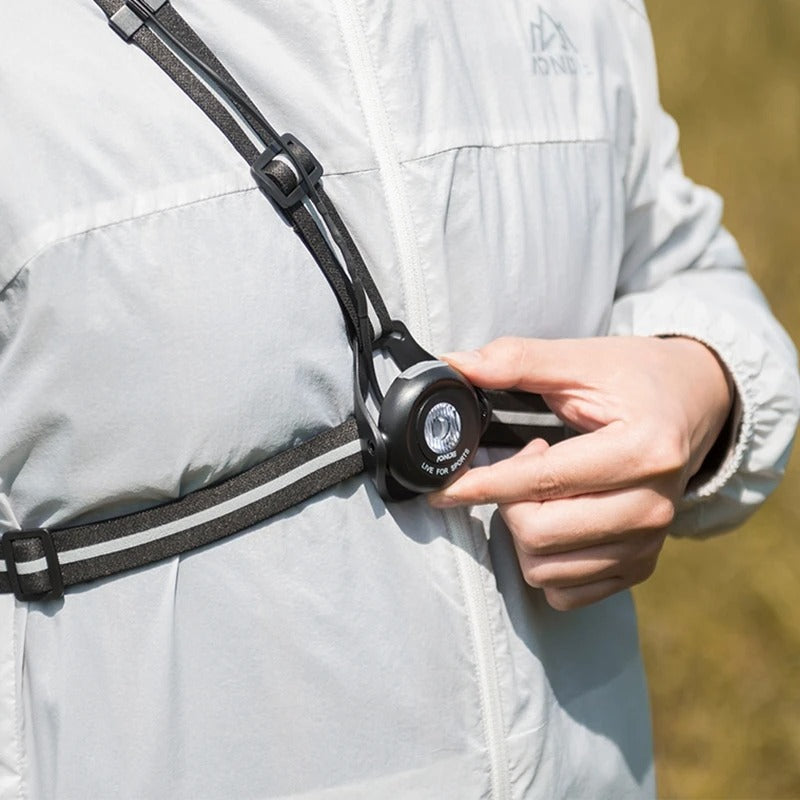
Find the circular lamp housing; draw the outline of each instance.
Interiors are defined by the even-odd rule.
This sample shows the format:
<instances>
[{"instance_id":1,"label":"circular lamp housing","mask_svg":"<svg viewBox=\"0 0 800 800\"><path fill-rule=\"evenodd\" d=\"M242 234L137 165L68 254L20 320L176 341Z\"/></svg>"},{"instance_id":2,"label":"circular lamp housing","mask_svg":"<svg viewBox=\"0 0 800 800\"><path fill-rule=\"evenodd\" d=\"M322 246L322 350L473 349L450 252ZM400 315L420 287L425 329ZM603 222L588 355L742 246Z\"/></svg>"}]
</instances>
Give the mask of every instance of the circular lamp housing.
<instances>
[{"instance_id":1,"label":"circular lamp housing","mask_svg":"<svg viewBox=\"0 0 800 800\"><path fill-rule=\"evenodd\" d=\"M386 447L388 471L397 482L412 492L423 493L439 489L451 482L468 468L475 454L488 419L488 406L474 387L457 371L442 361L423 361L402 372L389 387L381 407L378 426Z\"/></svg>"}]
</instances>

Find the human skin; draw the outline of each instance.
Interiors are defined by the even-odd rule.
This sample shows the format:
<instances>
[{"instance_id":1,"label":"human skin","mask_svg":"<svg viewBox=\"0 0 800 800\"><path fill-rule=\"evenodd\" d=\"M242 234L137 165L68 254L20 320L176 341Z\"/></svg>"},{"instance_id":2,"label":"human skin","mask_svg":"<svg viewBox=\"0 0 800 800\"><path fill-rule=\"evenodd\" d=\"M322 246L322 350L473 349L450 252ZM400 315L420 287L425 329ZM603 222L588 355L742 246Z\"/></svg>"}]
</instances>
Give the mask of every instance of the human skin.
<instances>
[{"instance_id":1,"label":"human skin","mask_svg":"<svg viewBox=\"0 0 800 800\"><path fill-rule=\"evenodd\" d=\"M682 337L605 337L575 340L499 339L474 352L448 354L442 357L479 387L541 393L552 410L571 427L585 433L550 446L537 439L513 456L490 466L473 468L448 487L428 496L434 508L496 503L513 537L522 573L529 584L542 589L550 606L563 611L594 603L651 576L678 505L692 476L698 472L730 413L733 395L731 380L714 353L699 341Z\"/></svg>"}]
</instances>

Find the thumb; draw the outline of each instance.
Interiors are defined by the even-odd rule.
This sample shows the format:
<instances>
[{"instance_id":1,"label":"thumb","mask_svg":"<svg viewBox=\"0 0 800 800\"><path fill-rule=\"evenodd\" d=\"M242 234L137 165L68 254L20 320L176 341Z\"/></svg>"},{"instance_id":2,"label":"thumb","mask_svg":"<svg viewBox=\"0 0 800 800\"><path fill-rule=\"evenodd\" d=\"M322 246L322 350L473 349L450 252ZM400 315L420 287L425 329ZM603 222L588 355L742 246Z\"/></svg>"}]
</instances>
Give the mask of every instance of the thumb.
<instances>
[{"instance_id":1,"label":"thumb","mask_svg":"<svg viewBox=\"0 0 800 800\"><path fill-rule=\"evenodd\" d=\"M581 374L575 358L580 349L568 346L574 343L569 340L549 340L512 337L505 337L496 340L477 350L465 352L454 352L445 354L440 357L460 372L475 385L490 389L517 389L528 392L545 393L572 384L574 375Z\"/></svg>"}]
</instances>

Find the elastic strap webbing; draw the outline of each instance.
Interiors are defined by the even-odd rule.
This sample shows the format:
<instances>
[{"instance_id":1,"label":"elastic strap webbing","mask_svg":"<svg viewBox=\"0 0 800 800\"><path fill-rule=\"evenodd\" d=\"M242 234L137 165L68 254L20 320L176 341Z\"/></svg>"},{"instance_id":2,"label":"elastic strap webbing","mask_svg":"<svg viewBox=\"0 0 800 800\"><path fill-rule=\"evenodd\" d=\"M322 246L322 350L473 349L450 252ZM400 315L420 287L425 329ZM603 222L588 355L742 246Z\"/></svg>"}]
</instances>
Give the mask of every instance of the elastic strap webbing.
<instances>
[{"instance_id":1,"label":"elastic strap webbing","mask_svg":"<svg viewBox=\"0 0 800 800\"><path fill-rule=\"evenodd\" d=\"M356 423L350 418L345 423L218 484L198 490L170 503L114 519L68 528L48 530L58 556L64 587L86 582L156 562L220 540L260 523L363 471L363 461ZM26 594L46 593L50 588L44 549L39 538L33 537L13 541L14 557L21 586ZM0 560L0 593L12 592L12 588L5 562Z\"/></svg>"}]
</instances>

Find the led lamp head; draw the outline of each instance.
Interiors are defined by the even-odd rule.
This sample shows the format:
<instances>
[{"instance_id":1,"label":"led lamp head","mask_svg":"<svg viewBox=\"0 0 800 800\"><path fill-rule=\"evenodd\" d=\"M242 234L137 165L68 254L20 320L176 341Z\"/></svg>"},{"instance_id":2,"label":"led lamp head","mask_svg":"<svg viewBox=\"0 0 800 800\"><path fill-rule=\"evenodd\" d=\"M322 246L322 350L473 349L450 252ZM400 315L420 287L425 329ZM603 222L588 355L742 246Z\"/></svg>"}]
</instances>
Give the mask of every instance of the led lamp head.
<instances>
[{"instance_id":1,"label":"led lamp head","mask_svg":"<svg viewBox=\"0 0 800 800\"><path fill-rule=\"evenodd\" d=\"M488 419L488 408L474 387L459 373L444 362L432 360L419 363L399 375L387 391L379 415L378 426L386 451L387 470L394 480L411 493L425 493L439 489L453 481L468 468L473 459Z\"/></svg>"},{"instance_id":2,"label":"led lamp head","mask_svg":"<svg viewBox=\"0 0 800 800\"><path fill-rule=\"evenodd\" d=\"M365 468L385 500L401 500L442 488L469 468L489 421L491 410L485 395L445 362L435 359L418 344L400 320L394 320L374 346L372 353L362 351L354 344L355 415L364 448ZM379 390L372 363L373 353L379 350L385 351L401 370L384 395ZM369 395L378 405L377 419L366 404Z\"/></svg>"}]
</instances>

